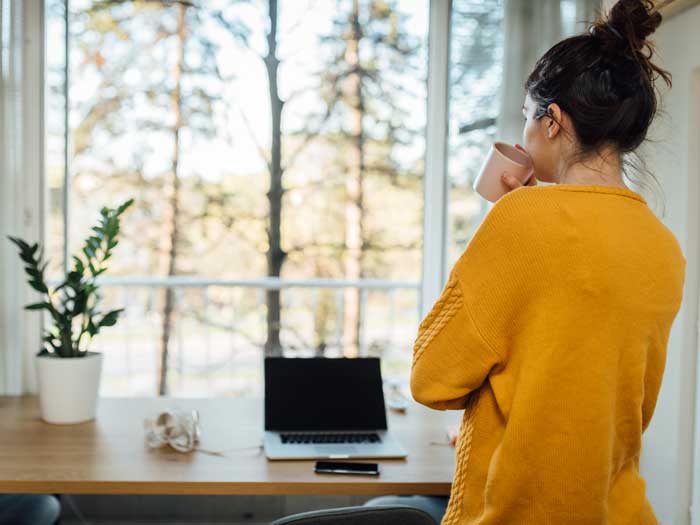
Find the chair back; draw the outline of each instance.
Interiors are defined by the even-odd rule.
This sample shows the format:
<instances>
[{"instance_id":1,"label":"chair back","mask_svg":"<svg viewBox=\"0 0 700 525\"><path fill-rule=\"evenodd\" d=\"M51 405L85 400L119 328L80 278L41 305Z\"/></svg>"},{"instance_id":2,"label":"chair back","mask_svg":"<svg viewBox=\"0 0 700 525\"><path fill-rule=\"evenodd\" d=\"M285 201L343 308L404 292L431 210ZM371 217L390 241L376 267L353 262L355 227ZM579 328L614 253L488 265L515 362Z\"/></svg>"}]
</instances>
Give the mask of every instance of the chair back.
<instances>
[{"instance_id":1,"label":"chair back","mask_svg":"<svg viewBox=\"0 0 700 525\"><path fill-rule=\"evenodd\" d=\"M422 510L412 507L400 505L374 506L361 506L345 507L300 513L288 516L274 521L269 525L438 525L432 517Z\"/></svg>"}]
</instances>

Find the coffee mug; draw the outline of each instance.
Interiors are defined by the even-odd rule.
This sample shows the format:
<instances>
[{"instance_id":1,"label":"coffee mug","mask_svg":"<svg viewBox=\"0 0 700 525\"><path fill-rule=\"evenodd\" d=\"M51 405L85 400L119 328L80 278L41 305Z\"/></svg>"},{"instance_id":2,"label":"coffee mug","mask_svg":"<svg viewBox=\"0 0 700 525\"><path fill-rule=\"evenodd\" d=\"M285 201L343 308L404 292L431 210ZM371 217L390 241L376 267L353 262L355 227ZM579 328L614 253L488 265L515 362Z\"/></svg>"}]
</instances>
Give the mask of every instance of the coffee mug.
<instances>
[{"instance_id":1,"label":"coffee mug","mask_svg":"<svg viewBox=\"0 0 700 525\"><path fill-rule=\"evenodd\" d=\"M511 190L501 179L502 174L509 174L525 185L532 169L532 160L526 153L508 144L501 142L496 142L492 146L474 183L473 189L490 202L494 202Z\"/></svg>"}]
</instances>

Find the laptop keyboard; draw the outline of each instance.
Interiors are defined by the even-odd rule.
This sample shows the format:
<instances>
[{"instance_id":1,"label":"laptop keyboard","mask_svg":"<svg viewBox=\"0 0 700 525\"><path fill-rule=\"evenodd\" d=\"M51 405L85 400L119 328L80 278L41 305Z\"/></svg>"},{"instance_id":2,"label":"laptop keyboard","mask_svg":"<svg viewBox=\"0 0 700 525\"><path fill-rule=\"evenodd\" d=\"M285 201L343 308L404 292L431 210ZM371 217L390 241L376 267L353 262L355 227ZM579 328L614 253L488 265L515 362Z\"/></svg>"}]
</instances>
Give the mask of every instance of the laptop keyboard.
<instances>
[{"instance_id":1,"label":"laptop keyboard","mask_svg":"<svg viewBox=\"0 0 700 525\"><path fill-rule=\"evenodd\" d=\"M381 442L380 436L376 433L359 433L341 434L333 433L323 434L315 433L311 434L297 433L280 433L282 444L344 444L377 443Z\"/></svg>"}]
</instances>

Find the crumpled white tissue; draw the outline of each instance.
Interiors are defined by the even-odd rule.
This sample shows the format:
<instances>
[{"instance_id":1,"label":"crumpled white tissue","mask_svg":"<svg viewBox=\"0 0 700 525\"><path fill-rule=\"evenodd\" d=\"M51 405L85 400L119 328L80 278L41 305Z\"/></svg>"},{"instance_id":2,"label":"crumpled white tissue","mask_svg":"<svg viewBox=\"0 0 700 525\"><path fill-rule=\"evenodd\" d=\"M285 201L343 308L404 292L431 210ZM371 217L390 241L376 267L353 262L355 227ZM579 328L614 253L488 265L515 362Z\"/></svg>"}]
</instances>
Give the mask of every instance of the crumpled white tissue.
<instances>
[{"instance_id":1,"label":"crumpled white tissue","mask_svg":"<svg viewBox=\"0 0 700 525\"><path fill-rule=\"evenodd\" d=\"M154 448L169 446L180 452L187 453L196 450L201 438L201 430L199 422L199 414L197 410L189 411L174 409L159 413L155 418L148 418L144 420L144 426L146 433L146 442L149 447Z\"/></svg>"}]
</instances>

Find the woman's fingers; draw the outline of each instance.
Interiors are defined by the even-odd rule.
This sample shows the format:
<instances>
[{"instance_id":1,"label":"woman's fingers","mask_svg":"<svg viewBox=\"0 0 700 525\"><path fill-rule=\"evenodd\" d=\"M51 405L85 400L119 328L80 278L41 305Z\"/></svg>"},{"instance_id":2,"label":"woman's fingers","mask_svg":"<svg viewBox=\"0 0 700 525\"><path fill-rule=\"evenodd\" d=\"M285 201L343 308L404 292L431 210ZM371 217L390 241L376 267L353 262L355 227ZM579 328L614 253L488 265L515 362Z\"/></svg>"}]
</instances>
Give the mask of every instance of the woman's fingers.
<instances>
[{"instance_id":1,"label":"woman's fingers","mask_svg":"<svg viewBox=\"0 0 700 525\"><path fill-rule=\"evenodd\" d=\"M513 190L523 186L536 186L537 182L534 172L534 170L530 170L525 180L526 181L524 184L519 180L513 176L505 173L501 176L502 182L510 189L508 190ZM519 144L515 144L515 148L524 153L527 154L527 151Z\"/></svg>"},{"instance_id":2,"label":"woman's fingers","mask_svg":"<svg viewBox=\"0 0 700 525\"><path fill-rule=\"evenodd\" d=\"M527 180L525 184L524 184L514 176L505 173L501 175L501 179L508 188L511 191L524 186L536 186L537 182L536 178L533 172L530 172Z\"/></svg>"},{"instance_id":3,"label":"woman's fingers","mask_svg":"<svg viewBox=\"0 0 700 525\"><path fill-rule=\"evenodd\" d=\"M505 173L501 175L501 179L505 185L510 189L508 190L514 190L524 185L518 180L518 179L511 175Z\"/></svg>"}]
</instances>

